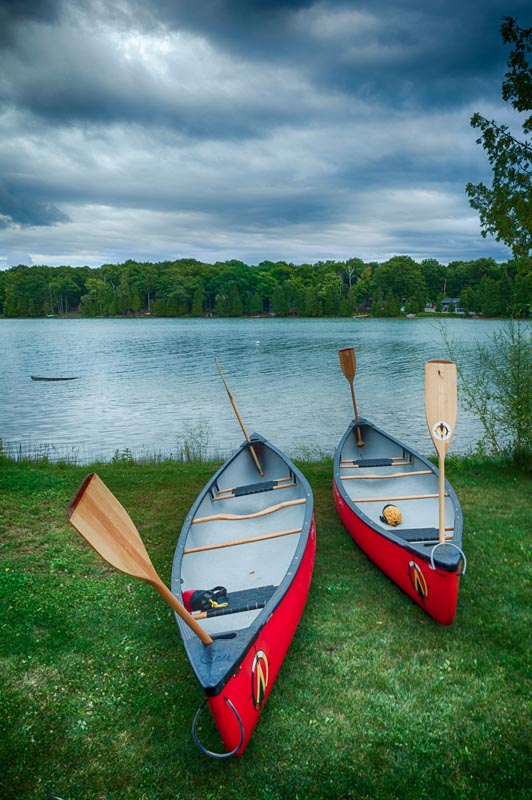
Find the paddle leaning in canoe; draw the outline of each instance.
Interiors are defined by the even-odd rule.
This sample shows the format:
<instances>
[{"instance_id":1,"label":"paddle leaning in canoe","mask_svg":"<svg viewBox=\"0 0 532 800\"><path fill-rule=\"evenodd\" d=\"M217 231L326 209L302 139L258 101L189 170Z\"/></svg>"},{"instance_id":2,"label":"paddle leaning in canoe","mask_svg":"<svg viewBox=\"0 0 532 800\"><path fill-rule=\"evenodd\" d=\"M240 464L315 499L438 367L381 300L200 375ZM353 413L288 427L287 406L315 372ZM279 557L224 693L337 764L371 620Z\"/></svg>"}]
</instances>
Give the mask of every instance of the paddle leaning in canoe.
<instances>
[{"instance_id":1,"label":"paddle leaning in canoe","mask_svg":"<svg viewBox=\"0 0 532 800\"><path fill-rule=\"evenodd\" d=\"M208 704L226 748L225 757L243 752L256 725L292 639L307 599L315 557L316 537L311 488L304 476L284 454L258 434L248 435L224 379L225 385L245 436L245 441L223 465L203 489L186 518L177 544L172 573L172 592L181 598L196 620L214 641L206 649L180 616L176 617L190 662L205 693L204 705ZM195 743L210 755L217 756L200 742L197 728L203 705L194 719L193 732Z\"/></svg>"},{"instance_id":2,"label":"paddle leaning in canoe","mask_svg":"<svg viewBox=\"0 0 532 800\"><path fill-rule=\"evenodd\" d=\"M439 468L414 450L365 419L359 419L353 386L356 364L353 347L338 351L342 369L351 386L355 417L340 442L334 458L333 494L339 515L348 531L360 548L394 581L433 618L442 624L451 624L455 618L460 578L466 566L462 545L463 520L461 508L456 494L444 476L444 460L454 429L456 417L456 368L453 363L444 361L428 361L425 367L425 387L427 423L439 457Z\"/></svg>"}]
</instances>

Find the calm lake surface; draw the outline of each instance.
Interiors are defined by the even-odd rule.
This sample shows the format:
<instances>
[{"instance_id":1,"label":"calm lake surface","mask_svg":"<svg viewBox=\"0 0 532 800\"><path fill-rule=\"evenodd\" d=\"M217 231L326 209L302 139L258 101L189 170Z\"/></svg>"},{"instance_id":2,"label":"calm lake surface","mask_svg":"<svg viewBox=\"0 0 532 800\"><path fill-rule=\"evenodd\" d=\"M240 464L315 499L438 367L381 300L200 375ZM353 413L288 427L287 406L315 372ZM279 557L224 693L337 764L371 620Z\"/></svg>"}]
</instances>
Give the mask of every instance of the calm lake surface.
<instances>
[{"instance_id":1,"label":"calm lake surface","mask_svg":"<svg viewBox=\"0 0 532 800\"><path fill-rule=\"evenodd\" d=\"M244 439L214 362L217 357L249 434L256 430L295 458L331 454L353 415L349 385L341 372L337 350L354 345L357 361L355 385L358 413L427 454L434 454L426 424L424 406L424 364L427 359L447 357L443 332L460 345L472 363L477 343L487 341L503 324L497 320L366 319L164 319L98 320L75 319L0 320L0 342L3 363L0 381L0 437L6 446L47 452L51 458L69 457L85 462L129 449L135 456L179 454L186 442L206 455L226 455ZM450 453L467 452L481 434L478 422L464 412L459 399L459 413ZM56 382L31 381L30 375L58 377L78 376L77 380Z\"/></svg>"}]
</instances>

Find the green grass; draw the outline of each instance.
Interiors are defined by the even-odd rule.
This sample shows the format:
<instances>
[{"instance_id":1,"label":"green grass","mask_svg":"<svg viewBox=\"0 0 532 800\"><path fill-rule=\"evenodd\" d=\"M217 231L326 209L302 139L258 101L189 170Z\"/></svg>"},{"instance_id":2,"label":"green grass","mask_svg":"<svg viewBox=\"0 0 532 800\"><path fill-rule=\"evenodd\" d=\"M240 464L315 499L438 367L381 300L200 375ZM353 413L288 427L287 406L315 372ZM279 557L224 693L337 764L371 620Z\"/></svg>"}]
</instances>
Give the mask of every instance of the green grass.
<instances>
[{"instance_id":1,"label":"green grass","mask_svg":"<svg viewBox=\"0 0 532 800\"><path fill-rule=\"evenodd\" d=\"M532 498L531 479L505 466L449 460L447 472L463 504L468 571L462 581L456 623L445 629L430 619L360 553L339 522L331 495L331 463L302 464L314 490L318 533L317 559L308 603L285 662L244 757L223 763L206 758L193 745L189 726L202 697L180 643L172 614L151 587L108 568L66 523L66 507L89 468L62 464L0 462L0 796L6 800L35 800L56 795L65 800L182 800L363 798L462 799L528 798L532 781L530 641L531 623L530 511ZM213 464L117 464L96 465L96 469L131 514L159 574L168 584L175 541L192 500L213 472Z\"/></svg>"}]
</instances>

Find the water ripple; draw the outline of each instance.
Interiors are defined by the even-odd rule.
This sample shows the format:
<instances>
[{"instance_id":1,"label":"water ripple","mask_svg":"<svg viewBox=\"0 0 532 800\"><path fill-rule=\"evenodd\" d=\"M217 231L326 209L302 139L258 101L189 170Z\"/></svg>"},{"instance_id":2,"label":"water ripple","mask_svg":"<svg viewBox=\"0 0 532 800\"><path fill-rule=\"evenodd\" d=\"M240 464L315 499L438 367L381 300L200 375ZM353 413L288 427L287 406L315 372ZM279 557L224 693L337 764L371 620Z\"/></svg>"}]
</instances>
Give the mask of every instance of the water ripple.
<instances>
[{"instance_id":1,"label":"water ripple","mask_svg":"<svg viewBox=\"0 0 532 800\"><path fill-rule=\"evenodd\" d=\"M170 454L185 440L208 428L211 451L227 452L242 440L241 432L214 364L218 358L248 431L257 430L292 455L301 452L332 453L353 414L349 387L339 368L337 349L354 345L357 357L356 388L358 412L426 453L433 454L424 416L424 361L446 356L441 327L430 319L400 320L355 319L337 320L258 319L218 320L48 320L0 320L0 341L4 358L0 397L0 437L8 443L78 449L88 457L107 456L127 448L135 453ZM497 321L445 320L445 330L470 352L501 326ZM461 409L452 451L465 452L480 437L476 422ZM80 376L78 381L32 382L29 375Z\"/></svg>"}]
</instances>

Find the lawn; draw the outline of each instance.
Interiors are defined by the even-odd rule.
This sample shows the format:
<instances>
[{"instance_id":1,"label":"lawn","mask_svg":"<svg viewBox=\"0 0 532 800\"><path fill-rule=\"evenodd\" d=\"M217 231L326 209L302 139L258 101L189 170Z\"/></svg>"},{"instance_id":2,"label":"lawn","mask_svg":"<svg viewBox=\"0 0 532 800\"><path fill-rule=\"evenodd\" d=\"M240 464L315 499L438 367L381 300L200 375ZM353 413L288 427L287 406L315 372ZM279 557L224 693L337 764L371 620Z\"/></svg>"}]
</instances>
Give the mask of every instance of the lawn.
<instances>
[{"instance_id":1,"label":"lawn","mask_svg":"<svg viewBox=\"0 0 532 800\"><path fill-rule=\"evenodd\" d=\"M468 571L462 580L456 621L449 627L440 627L393 584L359 551L339 522L331 495L331 463L301 464L314 490L318 540L316 563L308 603L285 662L245 755L222 763L205 757L192 743L191 721L203 698L182 648L172 613L150 586L112 570L85 544L66 521L67 505L87 471L95 469L131 514L158 573L168 585L176 538L189 506L214 469L214 464L103 464L90 467L0 461L0 796L6 800L40 800L54 795L65 800L182 800L364 798L400 799L529 798L532 781L530 634L532 629L530 535L531 479L507 466L450 459L446 471L461 500L465 519L464 546L468 560ZM214 729L206 732L217 746Z\"/></svg>"}]
</instances>

